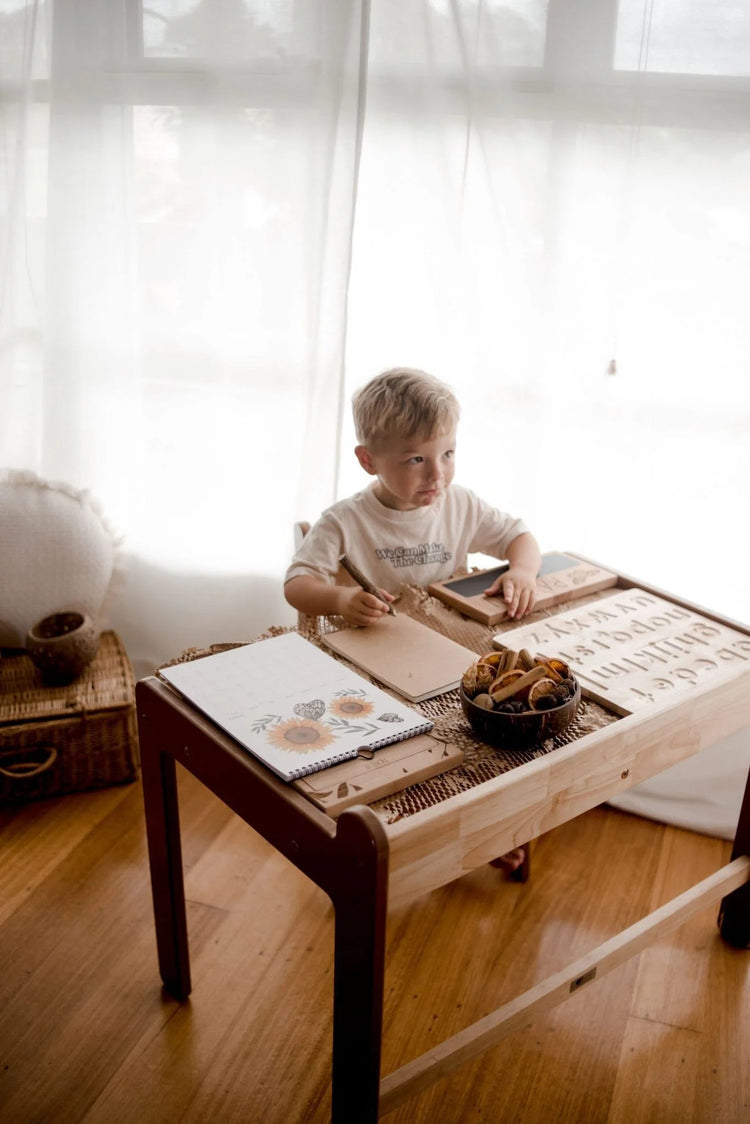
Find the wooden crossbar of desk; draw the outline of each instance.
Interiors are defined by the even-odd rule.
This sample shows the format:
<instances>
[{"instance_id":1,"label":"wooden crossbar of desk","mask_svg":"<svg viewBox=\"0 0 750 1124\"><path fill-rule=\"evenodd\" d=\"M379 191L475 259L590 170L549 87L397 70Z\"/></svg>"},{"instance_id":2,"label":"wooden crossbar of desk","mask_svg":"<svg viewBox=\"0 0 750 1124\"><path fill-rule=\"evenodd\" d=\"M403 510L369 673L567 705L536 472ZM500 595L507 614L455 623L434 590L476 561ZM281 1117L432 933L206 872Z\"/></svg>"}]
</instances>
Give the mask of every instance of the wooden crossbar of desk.
<instances>
[{"instance_id":1,"label":"wooden crossbar of desk","mask_svg":"<svg viewBox=\"0 0 750 1124\"><path fill-rule=\"evenodd\" d=\"M379 1115L386 1115L401 1103L499 1042L510 1033L528 1026L542 1013L558 1005L583 986L601 977L641 951L655 940L676 928L696 913L747 883L750 878L750 856L741 856L577 960L388 1076L380 1082Z\"/></svg>"},{"instance_id":2,"label":"wooden crossbar of desk","mask_svg":"<svg viewBox=\"0 0 750 1124\"><path fill-rule=\"evenodd\" d=\"M142 680L136 692L149 855L160 970L166 988L178 999L186 998L191 988L175 766L179 762L328 894L335 909L332 1096L334 1124L374 1124L380 1114L544 1009L632 954L722 893L720 928L723 938L739 948L750 947L750 780L745 793L730 865L461 1034L380 1081L386 909L444 884L597 805L750 723L750 661L740 661L715 683L709 681L686 696L626 717L427 809L387 825L368 806L349 807L334 821L269 771L193 707L157 679Z\"/></svg>"}]
</instances>

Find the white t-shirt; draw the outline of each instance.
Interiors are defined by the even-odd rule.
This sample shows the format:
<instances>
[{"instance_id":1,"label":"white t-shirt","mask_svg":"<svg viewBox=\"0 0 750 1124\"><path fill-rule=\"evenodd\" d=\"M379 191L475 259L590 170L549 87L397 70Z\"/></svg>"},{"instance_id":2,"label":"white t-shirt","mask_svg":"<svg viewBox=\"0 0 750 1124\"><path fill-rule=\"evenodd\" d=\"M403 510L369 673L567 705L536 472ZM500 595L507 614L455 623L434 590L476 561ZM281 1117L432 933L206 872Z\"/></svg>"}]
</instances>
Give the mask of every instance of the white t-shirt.
<instances>
[{"instance_id":1,"label":"white t-shirt","mask_svg":"<svg viewBox=\"0 0 750 1124\"><path fill-rule=\"evenodd\" d=\"M343 553L378 587L394 593L405 583L426 587L431 582L448 579L458 570L467 567L467 554L477 552L501 559L507 558L507 548L516 537L528 530L522 521L492 507L468 489L452 483L434 504L408 511L394 510L383 505L374 494L373 486L328 508L305 537L286 574L285 581L298 576L313 576L333 584L339 565L339 557Z\"/></svg>"}]
</instances>

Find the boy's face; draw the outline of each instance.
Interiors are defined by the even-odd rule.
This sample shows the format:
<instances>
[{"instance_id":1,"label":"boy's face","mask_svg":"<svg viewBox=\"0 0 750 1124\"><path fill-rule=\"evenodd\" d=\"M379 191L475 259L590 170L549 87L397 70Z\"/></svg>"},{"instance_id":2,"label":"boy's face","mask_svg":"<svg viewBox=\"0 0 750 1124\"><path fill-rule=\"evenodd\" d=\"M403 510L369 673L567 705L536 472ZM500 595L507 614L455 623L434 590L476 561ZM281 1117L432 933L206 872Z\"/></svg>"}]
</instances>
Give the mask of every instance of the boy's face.
<instances>
[{"instance_id":1,"label":"boy's face","mask_svg":"<svg viewBox=\"0 0 750 1124\"><path fill-rule=\"evenodd\" d=\"M379 478L374 493L384 505L396 510L408 511L433 504L448 487L454 477L456 434L454 430L428 438L395 438L373 451L358 445L354 452L365 471Z\"/></svg>"}]
</instances>

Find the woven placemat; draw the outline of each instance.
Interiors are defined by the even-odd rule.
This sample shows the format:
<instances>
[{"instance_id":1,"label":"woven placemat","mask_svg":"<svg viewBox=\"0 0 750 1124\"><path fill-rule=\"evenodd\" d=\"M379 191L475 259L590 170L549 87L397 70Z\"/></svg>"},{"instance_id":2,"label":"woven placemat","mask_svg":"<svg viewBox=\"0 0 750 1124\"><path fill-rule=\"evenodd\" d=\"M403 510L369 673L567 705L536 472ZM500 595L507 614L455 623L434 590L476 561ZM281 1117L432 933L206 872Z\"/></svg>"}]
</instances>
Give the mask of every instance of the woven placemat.
<instances>
[{"instance_id":1,"label":"woven placemat","mask_svg":"<svg viewBox=\"0 0 750 1124\"><path fill-rule=\"evenodd\" d=\"M446 707L453 707L435 720L433 736L457 744L464 752L463 764L447 772L408 787L393 795L374 802L370 806L387 823L391 823L444 801L457 794L545 755L617 720L616 716L592 702L582 702L575 720L564 732L531 749L511 752L492 747L479 741L469 726L459 704L458 691L440 697Z\"/></svg>"},{"instance_id":2,"label":"woven placemat","mask_svg":"<svg viewBox=\"0 0 750 1124\"><path fill-rule=\"evenodd\" d=\"M79 677L69 684L61 686L50 686L43 683L41 674L28 655L21 653L5 656L0 661L0 724L55 718L131 705L133 700L134 682L133 671L122 643L116 632L106 631L101 634L97 655Z\"/></svg>"}]
</instances>

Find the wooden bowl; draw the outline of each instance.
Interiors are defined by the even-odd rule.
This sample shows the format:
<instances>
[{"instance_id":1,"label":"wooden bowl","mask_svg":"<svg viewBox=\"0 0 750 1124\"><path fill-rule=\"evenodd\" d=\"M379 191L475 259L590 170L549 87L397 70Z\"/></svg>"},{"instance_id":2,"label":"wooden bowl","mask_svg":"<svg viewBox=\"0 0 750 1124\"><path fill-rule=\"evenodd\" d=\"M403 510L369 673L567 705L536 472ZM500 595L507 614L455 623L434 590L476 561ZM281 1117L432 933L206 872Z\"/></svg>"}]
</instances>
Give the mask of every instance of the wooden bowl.
<instances>
[{"instance_id":1,"label":"wooden bowl","mask_svg":"<svg viewBox=\"0 0 750 1124\"><path fill-rule=\"evenodd\" d=\"M46 617L32 626L28 632L25 645L29 655L42 674L43 680L50 685L63 685L71 682L81 674L95 656L99 642L99 628L87 614L73 610L59 612Z\"/></svg>"},{"instance_id":2,"label":"wooden bowl","mask_svg":"<svg viewBox=\"0 0 750 1124\"><path fill-rule=\"evenodd\" d=\"M475 704L466 694L463 687L458 687L461 705L465 715L476 734L484 741L496 747L511 751L528 749L562 732L575 719L581 700L581 690L577 681L574 695L560 706L546 710L511 713L486 709Z\"/></svg>"}]
</instances>

